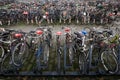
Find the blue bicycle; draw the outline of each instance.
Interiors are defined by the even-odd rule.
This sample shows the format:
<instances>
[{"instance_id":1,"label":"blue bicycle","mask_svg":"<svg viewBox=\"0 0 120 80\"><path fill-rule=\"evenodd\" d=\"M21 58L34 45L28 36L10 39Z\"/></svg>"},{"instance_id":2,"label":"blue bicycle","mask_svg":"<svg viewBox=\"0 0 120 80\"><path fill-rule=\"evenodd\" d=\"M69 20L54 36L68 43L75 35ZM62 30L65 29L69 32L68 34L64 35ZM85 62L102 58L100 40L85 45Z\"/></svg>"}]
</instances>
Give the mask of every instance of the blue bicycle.
<instances>
[{"instance_id":1,"label":"blue bicycle","mask_svg":"<svg viewBox=\"0 0 120 80\"><path fill-rule=\"evenodd\" d=\"M37 70L41 72L39 73L42 73L42 69L46 69L48 67L49 55L50 50L49 52L50 49L50 44L51 44L50 40L51 42L50 38L51 40L50 34L49 34L47 29L39 29L41 28L37 29L36 33L39 35L38 40L37 44L38 43L37 47L38 45L38 48L37 48L35 53L37 66Z\"/></svg>"}]
</instances>

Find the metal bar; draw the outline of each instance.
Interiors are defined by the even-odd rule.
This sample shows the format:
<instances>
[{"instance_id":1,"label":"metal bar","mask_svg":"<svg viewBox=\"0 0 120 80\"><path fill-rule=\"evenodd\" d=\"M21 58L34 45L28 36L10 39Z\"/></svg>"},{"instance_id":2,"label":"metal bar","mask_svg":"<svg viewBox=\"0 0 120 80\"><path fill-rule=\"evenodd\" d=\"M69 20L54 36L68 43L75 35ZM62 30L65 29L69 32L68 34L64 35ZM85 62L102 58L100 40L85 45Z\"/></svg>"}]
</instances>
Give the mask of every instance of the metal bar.
<instances>
[{"instance_id":1,"label":"metal bar","mask_svg":"<svg viewBox=\"0 0 120 80\"><path fill-rule=\"evenodd\" d=\"M71 64L67 64L66 59L67 61L67 55L66 48L67 50L67 45L65 43L64 48L64 68L67 69L71 68L73 66Z\"/></svg>"},{"instance_id":2,"label":"metal bar","mask_svg":"<svg viewBox=\"0 0 120 80\"><path fill-rule=\"evenodd\" d=\"M13 73L4 74L0 74L0 76L95 76L96 75L101 76L105 75L103 76L112 76L110 75L114 76L115 75L115 76L120 75L120 73L119 73L112 75L114 74L103 74L99 75L101 74L97 74L94 72L90 72L90 74L84 74L86 75L82 74L81 74L78 72L77 71L73 72L68 71L64 74L63 72L59 73L55 71L51 72L50 71L46 71L41 74L42 73L34 73L31 71L27 71L29 72L21 72L17 74L18 73L15 73L11 74Z\"/></svg>"}]
</instances>

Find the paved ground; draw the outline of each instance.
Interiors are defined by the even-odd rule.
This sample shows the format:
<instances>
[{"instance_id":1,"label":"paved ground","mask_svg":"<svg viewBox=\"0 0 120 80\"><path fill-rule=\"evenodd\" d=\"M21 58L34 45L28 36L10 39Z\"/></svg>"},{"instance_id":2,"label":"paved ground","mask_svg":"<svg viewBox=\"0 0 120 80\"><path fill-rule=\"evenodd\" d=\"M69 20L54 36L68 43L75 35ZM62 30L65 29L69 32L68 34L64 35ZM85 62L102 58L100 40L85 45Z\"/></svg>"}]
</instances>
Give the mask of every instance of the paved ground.
<instances>
[{"instance_id":1,"label":"paved ground","mask_svg":"<svg viewBox=\"0 0 120 80\"><path fill-rule=\"evenodd\" d=\"M57 25L53 26L47 26L53 29L53 32L62 31L64 30L61 28L65 27L69 27L73 30L71 31L80 31L81 30L85 27L98 27L95 25ZM6 28L18 30L22 30L26 32L28 32L32 30L34 30L39 27L39 26L33 25L17 25L13 26L6 26ZM40 26L41 27L46 27L44 26Z\"/></svg>"},{"instance_id":2,"label":"paved ground","mask_svg":"<svg viewBox=\"0 0 120 80\"><path fill-rule=\"evenodd\" d=\"M57 26L52 27L54 26L48 26L52 28L52 30L54 41L55 39L56 32L61 31L63 33L62 36L63 37L64 37L64 31L63 27L70 27L71 29L71 31L72 33L76 31L80 31L85 27L98 27L95 25L79 25L81 26L75 25L55 25ZM28 32L32 30L36 30L34 29L38 28L38 26L32 25L17 25L15 26L7 26L6 28L18 30L22 30L23 31ZM43 27L45 27L44 25ZM65 38L61 38L63 39Z\"/></svg>"}]
</instances>

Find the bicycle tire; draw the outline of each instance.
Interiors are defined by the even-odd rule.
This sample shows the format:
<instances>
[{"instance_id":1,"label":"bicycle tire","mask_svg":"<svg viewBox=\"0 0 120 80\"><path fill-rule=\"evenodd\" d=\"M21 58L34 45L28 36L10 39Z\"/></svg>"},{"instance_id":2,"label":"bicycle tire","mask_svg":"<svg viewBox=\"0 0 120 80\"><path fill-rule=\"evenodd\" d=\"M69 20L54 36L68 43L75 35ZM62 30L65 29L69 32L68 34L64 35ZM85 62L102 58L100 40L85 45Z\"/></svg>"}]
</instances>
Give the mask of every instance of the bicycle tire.
<instances>
[{"instance_id":1,"label":"bicycle tire","mask_svg":"<svg viewBox=\"0 0 120 80\"><path fill-rule=\"evenodd\" d=\"M4 58L5 52L4 48L0 45L0 61L2 61L3 56Z\"/></svg>"},{"instance_id":2,"label":"bicycle tire","mask_svg":"<svg viewBox=\"0 0 120 80\"><path fill-rule=\"evenodd\" d=\"M60 66L61 60L61 54L60 56L61 52L62 51L58 51L57 56L58 60L57 61L58 65L57 63L57 72L60 73L61 69L61 64Z\"/></svg>"},{"instance_id":3,"label":"bicycle tire","mask_svg":"<svg viewBox=\"0 0 120 80\"><path fill-rule=\"evenodd\" d=\"M0 67L1 72L3 73L10 69L10 64L12 64L11 58L9 54L6 54L2 60Z\"/></svg>"},{"instance_id":4,"label":"bicycle tire","mask_svg":"<svg viewBox=\"0 0 120 80\"><path fill-rule=\"evenodd\" d=\"M86 65L85 67L86 63L86 55L85 57L84 53L80 53L79 56L79 67L80 73L85 73L86 71L85 69Z\"/></svg>"},{"instance_id":5,"label":"bicycle tire","mask_svg":"<svg viewBox=\"0 0 120 80\"><path fill-rule=\"evenodd\" d=\"M12 59L13 63L15 66L19 66L23 64L24 64L24 63L26 60L28 56L28 50L26 49L28 49L27 45L26 47L24 43L18 43L15 47L12 53ZM17 54L16 52L17 50Z\"/></svg>"},{"instance_id":6,"label":"bicycle tire","mask_svg":"<svg viewBox=\"0 0 120 80\"><path fill-rule=\"evenodd\" d=\"M105 70L109 72L111 74L115 74L118 70L118 66L117 59L114 54L116 53L112 50L112 52L111 52L107 50L106 50L102 52L101 55L101 61ZM108 61L107 62L105 61L106 59ZM108 60L110 61L109 63Z\"/></svg>"},{"instance_id":7,"label":"bicycle tire","mask_svg":"<svg viewBox=\"0 0 120 80\"><path fill-rule=\"evenodd\" d=\"M43 51L44 59L45 63L48 63L49 57L49 51L50 53L49 49L49 45L46 43L45 42Z\"/></svg>"}]
</instances>

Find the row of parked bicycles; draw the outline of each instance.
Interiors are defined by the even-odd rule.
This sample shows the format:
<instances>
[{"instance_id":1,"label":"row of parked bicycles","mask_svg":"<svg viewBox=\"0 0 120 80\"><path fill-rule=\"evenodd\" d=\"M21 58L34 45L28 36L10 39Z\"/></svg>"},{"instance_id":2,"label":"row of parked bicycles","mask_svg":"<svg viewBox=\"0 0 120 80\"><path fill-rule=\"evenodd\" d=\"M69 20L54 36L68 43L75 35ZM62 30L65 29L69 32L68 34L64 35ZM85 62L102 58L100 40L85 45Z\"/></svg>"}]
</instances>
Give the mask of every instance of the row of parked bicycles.
<instances>
[{"instance_id":1,"label":"row of parked bicycles","mask_svg":"<svg viewBox=\"0 0 120 80\"><path fill-rule=\"evenodd\" d=\"M99 74L116 74L119 72L119 68L120 60L119 61L120 55L120 48L119 41L120 43L119 34L119 28L107 29L102 29L90 28L84 28L83 30L79 31L73 31L72 28L68 27L62 27L63 31L59 31L55 33L55 36L53 33L52 28L46 27L39 27L34 30L27 32L21 31L23 30L3 29L2 27L0 34L0 70L1 74L5 74L9 72L8 70L10 66L15 69L18 74L17 69L21 68L22 67L26 67L28 66L24 66L24 64L32 53L34 53L36 66L34 70L33 69L33 73L41 73L41 74L45 71L41 70L44 68L48 68L49 60L50 60L49 56L51 55L50 50L55 49L55 52L57 56L57 64L56 68L57 68L56 72L60 74L62 71L65 75L70 67L71 68L74 64L75 60L75 58L77 58L79 69L78 74L90 74L91 72L92 71ZM61 59L62 55L63 55L63 60ZM61 60L64 63L62 64L61 65ZM63 65L63 69L60 66Z\"/></svg>"}]
</instances>

